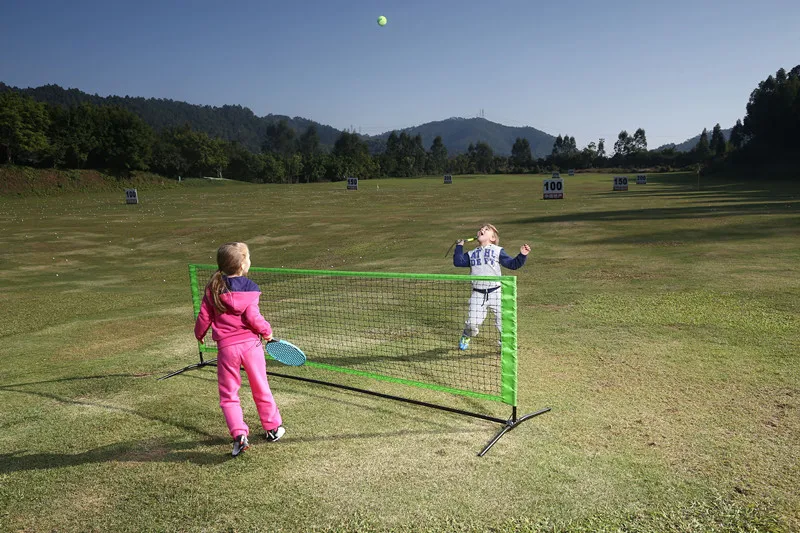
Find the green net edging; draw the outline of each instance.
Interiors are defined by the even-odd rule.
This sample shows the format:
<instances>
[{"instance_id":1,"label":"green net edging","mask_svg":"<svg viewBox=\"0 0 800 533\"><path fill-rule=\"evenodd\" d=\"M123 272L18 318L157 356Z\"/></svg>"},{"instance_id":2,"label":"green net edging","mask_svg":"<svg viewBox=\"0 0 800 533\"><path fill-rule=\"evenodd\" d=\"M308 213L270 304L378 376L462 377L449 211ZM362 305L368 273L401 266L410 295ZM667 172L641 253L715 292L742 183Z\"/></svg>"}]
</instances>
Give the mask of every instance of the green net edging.
<instances>
[{"instance_id":1,"label":"green net edging","mask_svg":"<svg viewBox=\"0 0 800 533\"><path fill-rule=\"evenodd\" d=\"M261 287L261 312L272 325L277 338L285 338L303 349L308 358L305 366L481 399L499 401L512 406L517 405L517 356L516 277L405 273L356 272L252 267L247 276ZM468 351L458 351L458 344L472 291L472 283L478 281L500 284L500 319L497 323L492 312L488 312L477 335L473 338ZM217 269L215 265L189 264L189 270L195 319L198 316L206 282ZM199 349L204 354L217 354L210 330Z\"/></svg>"}]
</instances>

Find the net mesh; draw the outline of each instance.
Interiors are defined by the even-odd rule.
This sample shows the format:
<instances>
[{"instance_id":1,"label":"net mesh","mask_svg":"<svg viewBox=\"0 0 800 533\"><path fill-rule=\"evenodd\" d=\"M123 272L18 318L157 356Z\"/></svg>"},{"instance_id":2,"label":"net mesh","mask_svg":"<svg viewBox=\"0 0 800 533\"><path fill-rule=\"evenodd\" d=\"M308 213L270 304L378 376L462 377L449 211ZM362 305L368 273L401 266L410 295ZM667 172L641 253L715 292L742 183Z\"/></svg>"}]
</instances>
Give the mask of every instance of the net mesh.
<instances>
[{"instance_id":1,"label":"net mesh","mask_svg":"<svg viewBox=\"0 0 800 533\"><path fill-rule=\"evenodd\" d=\"M508 402L508 396L503 395L504 370L507 375L510 365L503 365L503 354L514 352L513 370L516 375L516 321L501 322L502 289L475 291L472 286L499 287L502 278L458 276L376 274L251 268L247 276L261 288L260 311L273 327L273 335L297 345L307 355L306 365L383 377L412 384ZM196 314L206 285L216 268L204 265L191 265ZM501 350L501 330L510 329L502 339L513 339L513 345ZM466 350L460 349L459 343L466 330L471 336ZM204 349L212 351L215 347L209 330Z\"/></svg>"}]
</instances>

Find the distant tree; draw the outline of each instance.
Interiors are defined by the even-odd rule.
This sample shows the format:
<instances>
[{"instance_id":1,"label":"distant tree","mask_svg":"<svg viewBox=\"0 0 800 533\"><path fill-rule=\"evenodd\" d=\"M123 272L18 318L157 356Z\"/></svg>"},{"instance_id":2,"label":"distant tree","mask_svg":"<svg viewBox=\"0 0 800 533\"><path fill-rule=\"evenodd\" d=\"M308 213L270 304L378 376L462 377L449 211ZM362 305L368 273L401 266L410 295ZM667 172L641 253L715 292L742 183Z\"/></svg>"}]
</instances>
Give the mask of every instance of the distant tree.
<instances>
[{"instance_id":1,"label":"distant tree","mask_svg":"<svg viewBox=\"0 0 800 533\"><path fill-rule=\"evenodd\" d=\"M626 130L622 130L618 135L618 139L615 143L614 147L615 155L623 157L627 156L634 152L634 139L630 136Z\"/></svg>"},{"instance_id":2,"label":"distant tree","mask_svg":"<svg viewBox=\"0 0 800 533\"><path fill-rule=\"evenodd\" d=\"M91 153L97 149L99 145L97 134L99 127L98 107L88 103L83 103L66 109L58 107L51 108L51 115L53 119L52 138L55 153L54 164L62 163L69 168L82 168L86 165Z\"/></svg>"},{"instance_id":3,"label":"distant tree","mask_svg":"<svg viewBox=\"0 0 800 533\"><path fill-rule=\"evenodd\" d=\"M579 167L584 168L588 168L594 166L595 161L597 158L597 148L595 142L591 142L582 150L581 154Z\"/></svg>"},{"instance_id":4,"label":"distant tree","mask_svg":"<svg viewBox=\"0 0 800 533\"><path fill-rule=\"evenodd\" d=\"M286 173L282 159L277 157L273 154L266 152L260 154L259 157L262 162L262 181L269 183L283 183Z\"/></svg>"},{"instance_id":5,"label":"distant tree","mask_svg":"<svg viewBox=\"0 0 800 533\"><path fill-rule=\"evenodd\" d=\"M742 123L740 119L737 119L736 123L732 129L730 136L730 142L732 147L737 150L742 148L744 144L745 140L744 128Z\"/></svg>"},{"instance_id":6,"label":"distant tree","mask_svg":"<svg viewBox=\"0 0 800 533\"><path fill-rule=\"evenodd\" d=\"M647 152L647 143L645 131L643 128L638 128L635 132L632 141L632 152Z\"/></svg>"},{"instance_id":7,"label":"distant tree","mask_svg":"<svg viewBox=\"0 0 800 533\"><path fill-rule=\"evenodd\" d=\"M447 149L444 144L441 136L437 135L434 139L431 146L429 155L428 157L430 173L439 174L443 173L447 164Z\"/></svg>"},{"instance_id":8,"label":"distant tree","mask_svg":"<svg viewBox=\"0 0 800 533\"><path fill-rule=\"evenodd\" d=\"M298 151L303 157L308 158L318 153L319 151L319 137L316 126L312 123L307 129L298 139Z\"/></svg>"},{"instance_id":9,"label":"distant tree","mask_svg":"<svg viewBox=\"0 0 800 533\"><path fill-rule=\"evenodd\" d=\"M511 151L510 163L514 169L523 171L529 169L532 165L532 159L531 150L529 142L526 138L517 137Z\"/></svg>"},{"instance_id":10,"label":"distant tree","mask_svg":"<svg viewBox=\"0 0 800 533\"><path fill-rule=\"evenodd\" d=\"M285 165L287 176L289 183L299 182L303 169L303 157L298 153L295 154L286 158Z\"/></svg>"},{"instance_id":11,"label":"distant tree","mask_svg":"<svg viewBox=\"0 0 800 533\"><path fill-rule=\"evenodd\" d=\"M388 176L396 176L397 172L398 162L401 156L401 147L399 137L396 131L392 131L388 137L386 143L385 151L380 158L380 165L383 173Z\"/></svg>"},{"instance_id":12,"label":"distant tree","mask_svg":"<svg viewBox=\"0 0 800 533\"><path fill-rule=\"evenodd\" d=\"M261 181L263 174L263 160L257 155L250 151L238 142L224 143L225 154L229 163L223 173L229 178L243 181L254 182Z\"/></svg>"},{"instance_id":13,"label":"distant tree","mask_svg":"<svg viewBox=\"0 0 800 533\"><path fill-rule=\"evenodd\" d=\"M269 124L266 129L266 135L262 147L262 151L279 155L283 157L287 157L291 155L296 151L295 138L295 132L289 125L287 120L282 119L277 122Z\"/></svg>"},{"instance_id":14,"label":"distant tree","mask_svg":"<svg viewBox=\"0 0 800 533\"><path fill-rule=\"evenodd\" d=\"M98 148L91 156L94 161L95 168L105 167L112 170L125 172L135 170L147 170L153 144L153 131L138 115L126 109L116 106L106 106L98 108Z\"/></svg>"},{"instance_id":15,"label":"distant tree","mask_svg":"<svg viewBox=\"0 0 800 533\"><path fill-rule=\"evenodd\" d=\"M708 129L704 128L701 134L699 141L695 147L694 151L696 155L696 159L701 162L707 160L711 154L707 130Z\"/></svg>"},{"instance_id":16,"label":"distant tree","mask_svg":"<svg viewBox=\"0 0 800 533\"><path fill-rule=\"evenodd\" d=\"M37 162L45 156L49 148L47 134L50 123L50 119L45 105L35 101L31 98L14 92L0 93L0 147L6 161L10 163L23 159L28 161Z\"/></svg>"},{"instance_id":17,"label":"distant tree","mask_svg":"<svg viewBox=\"0 0 800 533\"><path fill-rule=\"evenodd\" d=\"M175 178L182 176L187 176L193 162L189 161L190 156L186 143L182 142L185 134L189 131L188 125L183 128L166 128L161 131L156 138L152 148L150 164L151 168L156 172ZM234 175L240 175L240 168L234 168Z\"/></svg>"},{"instance_id":18,"label":"distant tree","mask_svg":"<svg viewBox=\"0 0 800 533\"><path fill-rule=\"evenodd\" d=\"M604 145L605 140L604 138L600 138L597 147L597 158L602 160L606 158L606 153Z\"/></svg>"},{"instance_id":19,"label":"distant tree","mask_svg":"<svg viewBox=\"0 0 800 533\"><path fill-rule=\"evenodd\" d=\"M494 171L494 154L492 149L486 142L478 141L474 146L470 145L473 148L471 153L469 153L471 166L475 169L476 172L485 173L490 173Z\"/></svg>"},{"instance_id":20,"label":"distant tree","mask_svg":"<svg viewBox=\"0 0 800 533\"><path fill-rule=\"evenodd\" d=\"M564 148L564 139L560 133L555 140L551 152L551 156L555 158L557 156L561 154Z\"/></svg>"},{"instance_id":21,"label":"distant tree","mask_svg":"<svg viewBox=\"0 0 800 533\"><path fill-rule=\"evenodd\" d=\"M746 143L747 150L755 160L797 159L798 149L800 145L800 64L787 73L784 69L779 69L774 77L770 76L759 84L751 94L746 107L747 113L743 122L743 132L748 139Z\"/></svg>"},{"instance_id":22,"label":"distant tree","mask_svg":"<svg viewBox=\"0 0 800 533\"><path fill-rule=\"evenodd\" d=\"M302 176L306 182L316 182L321 180L326 174L326 168L328 160L328 156L324 154L319 153L312 156L304 158L303 163Z\"/></svg>"},{"instance_id":23,"label":"distant tree","mask_svg":"<svg viewBox=\"0 0 800 533\"><path fill-rule=\"evenodd\" d=\"M716 156L720 156L724 155L726 148L726 143L721 127L718 122L713 128L710 143L710 150L711 154Z\"/></svg>"},{"instance_id":24,"label":"distant tree","mask_svg":"<svg viewBox=\"0 0 800 533\"><path fill-rule=\"evenodd\" d=\"M329 177L341 179L351 176L358 177L364 179L373 177L377 170L377 165L370 156L367 144L355 133L351 133L344 131L334 145L332 155L335 159L328 171L335 175Z\"/></svg>"}]
</instances>

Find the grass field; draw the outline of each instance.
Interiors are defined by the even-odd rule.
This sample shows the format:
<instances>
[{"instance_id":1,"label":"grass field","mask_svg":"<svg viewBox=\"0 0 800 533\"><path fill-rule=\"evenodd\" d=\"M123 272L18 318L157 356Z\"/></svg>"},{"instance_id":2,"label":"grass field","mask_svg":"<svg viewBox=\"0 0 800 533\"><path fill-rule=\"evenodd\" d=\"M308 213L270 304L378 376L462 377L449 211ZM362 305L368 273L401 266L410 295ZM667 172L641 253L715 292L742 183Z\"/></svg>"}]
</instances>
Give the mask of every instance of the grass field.
<instances>
[{"instance_id":1,"label":"grass field","mask_svg":"<svg viewBox=\"0 0 800 533\"><path fill-rule=\"evenodd\" d=\"M456 176L451 186L438 178L362 181L358 192L346 192L344 183L294 185L188 182L173 189L139 187L140 205L126 206L121 191L0 200L0 531L799 531L800 523L800 186L787 183L697 183L695 174L649 175L647 185L631 184L629 192L612 192L610 175L581 175L566 179L566 200L542 201L542 176ZM155 378L197 361L187 263L211 263L220 243L240 239L250 244L254 266L392 272L463 273L442 256L455 238L471 236L482 222L495 223L511 256L527 241L534 250L518 275L520 413L551 405L553 410L510 431L483 459L475 455L499 428L489 422L278 377L270 379L288 434L272 445L254 430L251 450L234 460L218 400L214 370L210 366L160 382ZM419 389L401 391L418 399L506 415L501 405ZM259 427L247 386L241 391L247 421ZM400 386L372 381L369 387L394 394Z\"/></svg>"}]
</instances>

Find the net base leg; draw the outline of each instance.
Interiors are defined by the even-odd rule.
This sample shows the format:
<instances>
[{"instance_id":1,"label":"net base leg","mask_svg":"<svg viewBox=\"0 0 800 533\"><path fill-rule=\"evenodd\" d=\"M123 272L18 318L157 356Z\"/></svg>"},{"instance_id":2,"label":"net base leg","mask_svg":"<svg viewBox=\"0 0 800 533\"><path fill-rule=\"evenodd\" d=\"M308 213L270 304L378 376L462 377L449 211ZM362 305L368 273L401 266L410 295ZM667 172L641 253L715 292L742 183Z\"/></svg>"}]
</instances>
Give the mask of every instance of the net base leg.
<instances>
[{"instance_id":1,"label":"net base leg","mask_svg":"<svg viewBox=\"0 0 800 533\"><path fill-rule=\"evenodd\" d=\"M192 365L187 366L179 370L177 370L157 379L160 381L174 376L182 373L186 371L207 366L217 366L217 360L216 358L209 360L204 360L201 354L200 362Z\"/></svg>"},{"instance_id":2,"label":"net base leg","mask_svg":"<svg viewBox=\"0 0 800 533\"><path fill-rule=\"evenodd\" d=\"M545 413L551 410L551 407L546 407L535 412L525 415L520 418L516 418L516 409L514 412L514 416L506 421L504 426L482 450L477 455L482 458L494 445L501 437L525 421Z\"/></svg>"}]
</instances>

